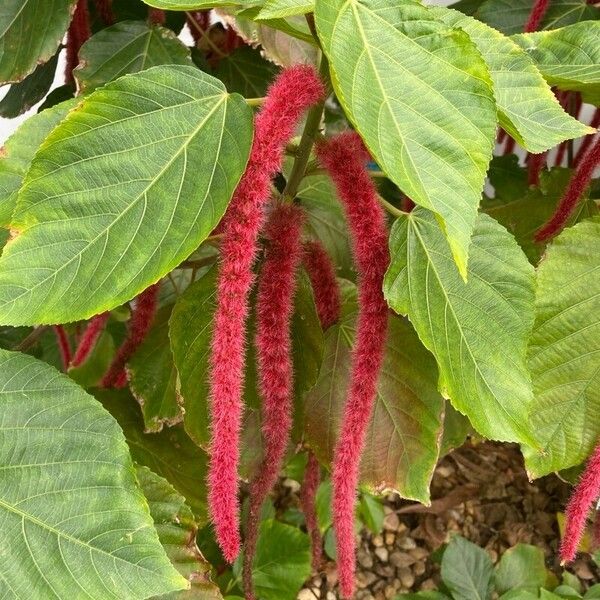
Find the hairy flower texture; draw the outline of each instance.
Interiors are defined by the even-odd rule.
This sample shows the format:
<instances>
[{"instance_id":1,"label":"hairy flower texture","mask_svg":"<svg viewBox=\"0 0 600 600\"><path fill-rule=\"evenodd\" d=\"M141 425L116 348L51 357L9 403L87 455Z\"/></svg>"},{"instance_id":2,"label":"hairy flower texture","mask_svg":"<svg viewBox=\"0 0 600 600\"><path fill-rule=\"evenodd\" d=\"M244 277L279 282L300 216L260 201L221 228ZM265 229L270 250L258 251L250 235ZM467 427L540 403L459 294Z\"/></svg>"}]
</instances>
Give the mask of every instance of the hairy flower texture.
<instances>
[{"instance_id":1,"label":"hairy flower texture","mask_svg":"<svg viewBox=\"0 0 600 600\"><path fill-rule=\"evenodd\" d=\"M79 343L76 351L71 362L71 367L78 367L89 357L105 327L110 315L109 311L95 316L91 321L90 321L83 334Z\"/></svg>"},{"instance_id":2,"label":"hairy flower texture","mask_svg":"<svg viewBox=\"0 0 600 600\"><path fill-rule=\"evenodd\" d=\"M166 14L164 10L152 8L148 8L148 19L151 24L158 25L164 25L166 21Z\"/></svg>"},{"instance_id":3,"label":"hairy flower texture","mask_svg":"<svg viewBox=\"0 0 600 600\"><path fill-rule=\"evenodd\" d=\"M549 0L535 0L533 5L527 22L524 29L525 33L533 32L538 30L544 17L549 5Z\"/></svg>"},{"instance_id":4,"label":"hairy flower texture","mask_svg":"<svg viewBox=\"0 0 600 600\"><path fill-rule=\"evenodd\" d=\"M506 137L506 143L503 151L503 155L507 155L513 153L516 144L515 140L511 136L507 134Z\"/></svg>"},{"instance_id":5,"label":"hairy flower texture","mask_svg":"<svg viewBox=\"0 0 600 600\"><path fill-rule=\"evenodd\" d=\"M230 204L230 212L235 218L227 218L224 225L219 276L217 286L217 307L214 315L210 365L210 405L212 429L208 478L208 503L218 542L227 561L232 562L238 554L240 547L238 491L238 472L240 429L243 408L242 393L245 352L245 328L248 312L248 298L254 279L252 268L257 252L258 237L263 221L264 208L270 196L270 180L281 168L285 145L289 142L304 110L324 97L324 88L313 68L306 66L295 66L283 71L271 86L262 108L255 118L255 134L248 164Z\"/></svg>"},{"instance_id":6,"label":"hairy flower texture","mask_svg":"<svg viewBox=\"0 0 600 600\"><path fill-rule=\"evenodd\" d=\"M112 0L95 0L96 11L100 17L106 25L110 25L114 24L115 20L115 16L112 9Z\"/></svg>"},{"instance_id":7,"label":"hairy flower texture","mask_svg":"<svg viewBox=\"0 0 600 600\"><path fill-rule=\"evenodd\" d=\"M341 299L339 286L336 277L335 269L332 260L320 241L306 241L304 245L303 262L310 280L314 295L317 312L323 330L327 329L339 319L341 307Z\"/></svg>"},{"instance_id":8,"label":"hairy flower texture","mask_svg":"<svg viewBox=\"0 0 600 600\"><path fill-rule=\"evenodd\" d=\"M600 137L585 155L572 176L555 212L548 222L536 233L535 238L538 242L544 241L559 233L565 225L570 217L576 209L582 195L589 184L594 173L595 168L600 164Z\"/></svg>"},{"instance_id":9,"label":"hairy flower texture","mask_svg":"<svg viewBox=\"0 0 600 600\"><path fill-rule=\"evenodd\" d=\"M358 274L359 311L349 387L341 428L334 455L333 468L333 511L337 545L338 567L342 596L351 598L354 588L355 550L354 527L354 513L361 455L374 402L378 377L382 365L387 328L388 310L382 291L384 275L389 262L388 238L384 214L377 198L376 190L365 167L368 155L357 133L346 132L317 147L318 158L332 178L345 211L351 233L353 252Z\"/></svg>"},{"instance_id":10,"label":"hairy flower texture","mask_svg":"<svg viewBox=\"0 0 600 600\"><path fill-rule=\"evenodd\" d=\"M577 549L585 531L586 521L592 505L600 496L600 445L598 445L592 454L581 477L570 498L565 511L565 529L559 552L562 564L570 562L575 558Z\"/></svg>"},{"instance_id":11,"label":"hairy flower texture","mask_svg":"<svg viewBox=\"0 0 600 600\"><path fill-rule=\"evenodd\" d=\"M581 161L594 140L594 135L587 135L583 139L579 148L574 158L574 166L578 166ZM596 109L594 115L590 123L590 126L597 129L600 125L600 107Z\"/></svg>"},{"instance_id":12,"label":"hairy flower texture","mask_svg":"<svg viewBox=\"0 0 600 600\"><path fill-rule=\"evenodd\" d=\"M316 496L320 482L320 466L316 457L312 451L309 451L307 465L305 470L304 479L299 498L305 518L307 530L311 539L312 553L312 559L311 561L313 573L319 571L322 558L322 538L318 523L316 505Z\"/></svg>"},{"instance_id":13,"label":"hairy flower texture","mask_svg":"<svg viewBox=\"0 0 600 600\"><path fill-rule=\"evenodd\" d=\"M76 6L71 23L68 30L66 49L66 64L65 77L67 83L74 83L73 70L78 66L78 54L81 47L91 36L87 0L79 0Z\"/></svg>"},{"instance_id":14,"label":"hairy flower texture","mask_svg":"<svg viewBox=\"0 0 600 600\"><path fill-rule=\"evenodd\" d=\"M530 154L528 164L528 184L531 185L539 186L540 180L540 175L542 171L546 166L547 152L543 152L539 154Z\"/></svg>"},{"instance_id":15,"label":"hairy flower texture","mask_svg":"<svg viewBox=\"0 0 600 600\"><path fill-rule=\"evenodd\" d=\"M72 352L70 342L65 330L62 325L55 325L53 329L55 333L61 357L62 364L63 366L63 370L66 371L71 361Z\"/></svg>"},{"instance_id":16,"label":"hairy flower texture","mask_svg":"<svg viewBox=\"0 0 600 600\"><path fill-rule=\"evenodd\" d=\"M156 283L148 288L137 297L130 319L126 338L118 350L111 364L102 379L100 385L105 388L116 387L123 387L123 377L125 365L142 343L151 327L158 307L158 296L160 288L160 283Z\"/></svg>"},{"instance_id":17,"label":"hairy flower texture","mask_svg":"<svg viewBox=\"0 0 600 600\"><path fill-rule=\"evenodd\" d=\"M250 502L244 550L243 578L246 600L254 600L252 581L252 566L256 548L261 507L276 482L284 462L286 450L290 441L293 409L293 366L291 328L297 272L302 256L301 233L305 218L303 211L296 205L278 205L271 215L265 231L266 243L265 257L258 281L256 332L256 341L258 384L262 402L262 429L264 452L263 460L256 475L250 484Z\"/></svg>"},{"instance_id":18,"label":"hairy flower texture","mask_svg":"<svg viewBox=\"0 0 600 600\"><path fill-rule=\"evenodd\" d=\"M187 22L192 36L197 46L199 40L201 40L210 25L210 11L206 10L204 11L189 11L187 14Z\"/></svg>"}]
</instances>

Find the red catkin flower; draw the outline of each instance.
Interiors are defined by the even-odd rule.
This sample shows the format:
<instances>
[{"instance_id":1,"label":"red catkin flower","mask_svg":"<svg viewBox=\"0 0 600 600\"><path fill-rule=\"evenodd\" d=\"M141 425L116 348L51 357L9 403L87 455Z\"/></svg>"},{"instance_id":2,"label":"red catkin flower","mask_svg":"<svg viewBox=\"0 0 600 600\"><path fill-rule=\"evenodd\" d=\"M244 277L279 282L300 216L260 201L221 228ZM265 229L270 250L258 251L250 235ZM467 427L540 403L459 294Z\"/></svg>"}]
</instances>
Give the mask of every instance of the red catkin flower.
<instances>
[{"instance_id":1,"label":"red catkin flower","mask_svg":"<svg viewBox=\"0 0 600 600\"><path fill-rule=\"evenodd\" d=\"M585 531L586 521L592 505L600 496L600 445L598 445L592 454L581 477L568 502L565 515L566 519L564 535L560 548L560 554L561 564L570 562L575 558L577 549Z\"/></svg>"},{"instance_id":2,"label":"red catkin flower","mask_svg":"<svg viewBox=\"0 0 600 600\"><path fill-rule=\"evenodd\" d=\"M535 0L533 5L527 22L524 29L525 33L537 31L539 28L547 10L549 5L549 0Z\"/></svg>"},{"instance_id":3,"label":"red catkin flower","mask_svg":"<svg viewBox=\"0 0 600 600\"><path fill-rule=\"evenodd\" d=\"M74 84L73 70L78 66L78 54L81 47L91 36L87 0L79 0L76 6L67 36L66 53L66 69L65 73L66 83Z\"/></svg>"},{"instance_id":4,"label":"red catkin flower","mask_svg":"<svg viewBox=\"0 0 600 600\"><path fill-rule=\"evenodd\" d=\"M311 539L312 553L312 559L311 561L313 573L319 571L322 558L322 538L318 523L316 507L316 496L320 482L320 466L316 457L312 451L309 451L307 465L305 470L304 479L299 498L305 518L307 530Z\"/></svg>"},{"instance_id":5,"label":"red catkin flower","mask_svg":"<svg viewBox=\"0 0 600 600\"><path fill-rule=\"evenodd\" d=\"M389 263L389 255L385 217L377 198L376 190L365 167L368 155L358 134L348 131L319 146L317 152L320 161L330 174L344 207L351 233L354 256L358 273L359 311L349 387L340 433L335 450L333 466L333 511L337 545L338 567L342 597L349 598L353 595L355 562L354 516L360 459L375 398L378 376L383 362L388 316L388 309L382 293L384 275Z\"/></svg>"},{"instance_id":6,"label":"red catkin flower","mask_svg":"<svg viewBox=\"0 0 600 600\"><path fill-rule=\"evenodd\" d=\"M323 330L327 329L339 319L341 307L341 301L340 292L333 263L323 245L318 241L306 241L304 245L304 251L303 262L310 280L314 295L317 312Z\"/></svg>"},{"instance_id":7,"label":"red catkin flower","mask_svg":"<svg viewBox=\"0 0 600 600\"><path fill-rule=\"evenodd\" d=\"M62 325L54 325L54 331L56 336L59 349L61 357L61 361L63 366L63 370L66 371L71 361L72 352L70 342L65 330Z\"/></svg>"},{"instance_id":8,"label":"red catkin flower","mask_svg":"<svg viewBox=\"0 0 600 600\"><path fill-rule=\"evenodd\" d=\"M115 16L112 9L112 0L95 0L96 11L100 17L106 25L111 25L115 23Z\"/></svg>"},{"instance_id":9,"label":"red catkin flower","mask_svg":"<svg viewBox=\"0 0 600 600\"><path fill-rule=\"evenodd\" d=\"M151 24L158 25L164 25L166 21L166 14L164 10L152 8L149 8L148 13L148 19Z\"/></svg>"},{"instance_id":10,"label":"red catkin flower","mask_svg":"<svg viewBox=\"0 0 600 600\"><path fill-rule=\"evenodd\" d=\"M203 36L210 26L210 11L189 11L187 14L187 21L190 32L196 44Z\"/></svg>"},{"instance_id":11,"label":"red catkin flower","mask_svg":"<svg viewBox=\"0 0 600 600\"><path fill-rule=\"evenodd\" d=\"M252 566L256 548L261 507L277 480L283 464L292 426L293 400L293 369L291 327L297 271L302 257L301 234L305 215L299 207L292 205L279 205L273 210L266 228L266 249L258 284L256 334L258 385L262 401L262 428L264 447L264 457L256 475L250 485L250 503L244 551L243 580L246 600L254 600L252 581Z\"/></svg>"},{"instance_id":12,"label":"red catkin flower","mask_svg":"<svg viewBox=\"0 0 600 600\"><path fill-rule=\"evenodd\" d=\"M540 182L540 176L542 171L546 165L547 152L543 152L539 154L530 154L528 164L528 184L530 185L539 186Z\"/></svg>"},{"instance_id":13,"label":"red catkin flower","mask_svg":"<svg viewBox=\"0 0 600 600\"><path fill-rule=\"evenodd\" d=\"M592 533L592 548L595 552L600 548L600 510L596 508Z\"/></svg>"},{"instance_id":14,"label":"red catkin flower","mask_svg":"<svg viewBox=\"0 0 600 600\"><path fill-rule=\"evenodd\" d=\"M245 355L245 328L248 312L248 298L254 279L252 268L257 252L257 240L263 221L264 208L270 196L270 180L281 168L285 146L289 141L301 116L308 107L320 100L324 94L324 88L313 68L306 66L295 66L282 72L270 88L262 108L255 118L255 133L248 165L231 201L229 211L232 216L224 221L220 269L217 287L217 306L213 322L210 379L210 405L212 429L208 478L208 503L218 542L227 561L232 562L238 554L240 547L238 489L238 473L240 430L243 407L242 392Z\"/></svg>"},{"instance_id":15,"label":"red catkin flower","mask_svg":"<svg viewBox=\"0 0 600 600\"><path fill-rule=\"evenodd\" d=\"M578 166L581 161L583 157L594 140L594 135L587 135L583 139L579 148L574 158L574 166ZM597 129L600 125L600 107L596 109L594 115L590 123L590 126Z\"/></svg>"},{"instance_id":16,"label":"red catkin flower","mask_svg":"<svg viewBox=\"0 0 600 600\"><path fill-rule=\"evenodd\" d=\"M576 208L583 193L589 184L593 175L595 169L600 163L600 137L581 161L570 180L568 185L559 203L555 212L548 222L536 233L535 238L538 242L544 241L552 237L561 231Z\"/></svg>"},{"instance_id":17,"label":"red catkin flower","mask_svg":"<svg viewBox=\"0 0 600 600\"><path fill-rule=\"evenodd\" d=\"M123 377L125 365L142 343L151 327L158 307L158 297L160 286L160 282L149 287L137 297L131 316L128 327L127 337L121 345L100 384L102 388L123 387Z\"/></svg>"},{"instance_id":18,"label":"red catkin flower","mask_svg":"<svg viewBox=\"0 0 600 600\"><path fill-rule=\"evenodd\" d=\"M513 153L516 144L515 140L511 136L507 134L506 139L506 143L504 149L503 154L506 155Z\"/></svg>"},{"instance_id":19,"label":"red catkin flower","mask_svg":"<svg viewBox=\"0 0 600 600\"><path fill-rule=\"evenodd\" d=\"M91 353L104 329L110 315L110 312L105 312L94 317L89 323L80 340L76 351L71 362L71 367L78 367L86 360Z\"/></svg>"}]
</instances>

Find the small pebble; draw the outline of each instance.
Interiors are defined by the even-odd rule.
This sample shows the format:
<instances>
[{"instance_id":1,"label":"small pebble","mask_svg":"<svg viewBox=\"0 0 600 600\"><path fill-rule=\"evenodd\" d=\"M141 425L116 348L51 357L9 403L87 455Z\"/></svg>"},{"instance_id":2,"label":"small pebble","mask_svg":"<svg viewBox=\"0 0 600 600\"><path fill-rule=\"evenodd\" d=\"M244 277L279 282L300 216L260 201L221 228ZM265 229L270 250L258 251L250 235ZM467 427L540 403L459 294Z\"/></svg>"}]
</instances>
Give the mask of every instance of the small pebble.
<instances>
[{"instance_id":1,"label":"small pebble","mask_svg":"<svg viewBox=\"0 0 600 600\"><path fill-rule=\"evenodd\" d=\"M398 577L402 584L402 586L410 589L414 585L415 577L410 569L406 567L402 568L398 569Z\"/></svg>"},{"instance_id":2,"label":"small pebble","mask_svg":"<svg viewBox=\"0 0 600 600\"><path fill-rule=\"evenodd\" d=\"M404 537L399 540L398 545L401 549L406 550L411 550L416 548L416 544L415 540L409 537Z\"/></svg>"},{"instance_id":3,"label":"small pebble","mask_svg":"<svg viewBox=\"0 0 600 600\"><path fill-rule=\"evenodd\" d=\"M377 547L374 552L377 557L381 562L386 563L388 562L389 558L389 552L387 548L383 546L381 547Z\"/></svg>"}]
</instances>

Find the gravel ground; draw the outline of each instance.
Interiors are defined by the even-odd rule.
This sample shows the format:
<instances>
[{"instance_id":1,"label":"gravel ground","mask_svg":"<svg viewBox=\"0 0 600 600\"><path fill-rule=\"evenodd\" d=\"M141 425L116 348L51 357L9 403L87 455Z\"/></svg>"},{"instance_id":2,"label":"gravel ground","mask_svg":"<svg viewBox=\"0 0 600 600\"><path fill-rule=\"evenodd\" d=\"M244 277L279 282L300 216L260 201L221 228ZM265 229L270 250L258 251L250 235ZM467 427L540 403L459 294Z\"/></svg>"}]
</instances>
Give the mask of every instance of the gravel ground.
<instances>
[{"instance_id":1,"label":"gravel ground","mask_svg":"<svg viewBox=\"0 0 600 600\"><path fill-rule=\"evenodd\" d=\"M556 514L563 510L571 488L556 476L549 476L530 483L527 479L520 453L516 446L486 442L475 445L469 443L444 458L437 467L432 483L432 506L426 507L404 501L393 493L385 498L384 531L376 535L366 530L362 531L357 557L357 587L356 600L389 600L404 592L435 589L439 580L439 568L431 555L456 532L487 550L495 564L505 550L519 543L533 544L544 550L548 568L561 573L556 554L559 537ZM298 596L299 600L337 600L337 574L334 562L326 562L320 574L313 576ZM600 572L591 560L584 556L576 561L570 569L586 585L600 582Z\"/></svg>"}]
</instances>

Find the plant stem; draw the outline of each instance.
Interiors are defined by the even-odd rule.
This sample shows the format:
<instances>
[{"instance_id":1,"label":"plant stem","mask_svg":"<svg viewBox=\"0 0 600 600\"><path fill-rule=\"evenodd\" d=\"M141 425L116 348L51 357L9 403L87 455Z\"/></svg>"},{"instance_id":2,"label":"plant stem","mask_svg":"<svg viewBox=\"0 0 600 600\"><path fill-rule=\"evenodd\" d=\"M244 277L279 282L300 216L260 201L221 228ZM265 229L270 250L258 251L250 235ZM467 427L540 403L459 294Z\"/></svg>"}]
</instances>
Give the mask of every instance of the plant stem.
<instances>
[{"instance_id":1,"label":"plant stem","mask_svg":"<svg viewBox=\"0 0 600 600\"><path fill-rule=\"evenodd\" d=\"M408 214L394 206L378 194L377 197L380 204L384 207L387 212L396 217L406 216Z\"/></svg>"},{"instance_id":2,"label":"plant stem","mask_svg":"<svg viewBox=\"0 0 600 600\"><path fill-rule=\"evenodd\" d=\"M49 326L40 326L35 328L32 332L13 348L14 351L25 352L33 346L49 328Z\"/></svg>"},{"instance_id":3,"label":"plant stem","mask_svg":"<svg viewBox=\"0 0 600 600\"><path fill-rule=\"evenodd\" d=\"M321 122L325 102L324 100L311 108L308 113L303 133L296 152L296 157L289 177L281 198L285 202L292 202L297 194L298 188L305 174L307 165L309 161L313 145ZM329 81L329 73L328 62L324 54L321 54L319 70L319 74L322 79L327 82Z\"/></svg>"},{"instance_id":4,"label":"plant stem","mask_svg":"<svg viewBox=\"0 0 600 600\"><path fill-rule=\"evenodd\" d=\"M246 98L245 100L246 104L247 104L252 107L256 107L261 106L264 102L265 98L263 97L258 97L256 98Z\"/></svg>"}]
</instances>

